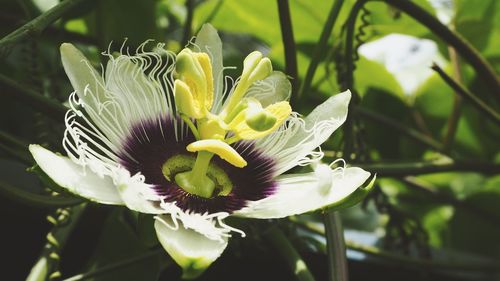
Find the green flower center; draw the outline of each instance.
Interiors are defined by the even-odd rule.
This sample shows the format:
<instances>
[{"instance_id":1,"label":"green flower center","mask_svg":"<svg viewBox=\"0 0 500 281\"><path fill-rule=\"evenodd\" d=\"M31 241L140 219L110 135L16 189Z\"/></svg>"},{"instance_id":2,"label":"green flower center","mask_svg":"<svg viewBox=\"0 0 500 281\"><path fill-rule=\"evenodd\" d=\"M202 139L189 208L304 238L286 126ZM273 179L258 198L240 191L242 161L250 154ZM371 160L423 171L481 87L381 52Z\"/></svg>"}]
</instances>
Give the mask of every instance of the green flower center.
<instances>
[{"instance_id":1,"label":"green flower center","mask_svg":"<svg viewBox=\"0 0 500 281\"><path fill-rule=\"evenodd\" d=\"M196 159L192 158L174 157L166 161L162 168L165 176L169 181L174 182L187 192L206 198L229 194L232 188L232 184L223 170L210 163L213 156L217 155L225 161L238 168L244 168L248 162L230 145L241 140L255 140L266 136L277 130L289 116L291 112L291 107L287 101L276 102L265 107L255 98L245 96L247 92L255 82L266 79L272 75L272 65L270 60L257 51L250 54L244 59L242 75L229 99L222 109L218 112L211 112L215 99L213 80L212 65L209 54L202 52L194 52L186 48L177 55L176 60L174 87L174 98L177 112L188 126L196 140L186 147L187 151L196 153Z\"/></svg>"},{"instance_id":2,"label":"green flower center","mask_svg":"<svg viewBox=\"0 0 500 281\"><path fill-rule=\"evenodd\" d=\"M182 154L176 155L168 159L162 166L162 173L169 182L173 182L186 191L201 197L210 198L217 196L226 196L231 192L233 185L225 171L213 162L209 161L214 154L203 152L199 152L197 157Z\"/></svg>"}]
</instances>

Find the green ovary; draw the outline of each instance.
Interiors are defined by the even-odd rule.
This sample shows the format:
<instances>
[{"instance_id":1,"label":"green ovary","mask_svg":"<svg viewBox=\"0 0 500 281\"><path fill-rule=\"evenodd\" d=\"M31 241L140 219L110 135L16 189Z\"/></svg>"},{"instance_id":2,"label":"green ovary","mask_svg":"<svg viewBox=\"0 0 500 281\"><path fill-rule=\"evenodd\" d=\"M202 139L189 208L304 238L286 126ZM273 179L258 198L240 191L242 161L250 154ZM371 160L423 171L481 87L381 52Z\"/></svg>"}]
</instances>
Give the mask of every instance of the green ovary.
<instances>
[{"instance_id":1,"label":"green ovary","mask_svg":"<svg viewBox=\"0 0 500 281\"><path fill-rule=\"evenodd\" d=\"M168 159L162 166L162 173L168 181L176 184L187 192L205 198L211 198L217 196L226 196L231 192L233 185L227 174L219 167L211 161L213 154L206 152L199 152L196 157L189 155L179 154Z\"/></svg>"}]
</instances>

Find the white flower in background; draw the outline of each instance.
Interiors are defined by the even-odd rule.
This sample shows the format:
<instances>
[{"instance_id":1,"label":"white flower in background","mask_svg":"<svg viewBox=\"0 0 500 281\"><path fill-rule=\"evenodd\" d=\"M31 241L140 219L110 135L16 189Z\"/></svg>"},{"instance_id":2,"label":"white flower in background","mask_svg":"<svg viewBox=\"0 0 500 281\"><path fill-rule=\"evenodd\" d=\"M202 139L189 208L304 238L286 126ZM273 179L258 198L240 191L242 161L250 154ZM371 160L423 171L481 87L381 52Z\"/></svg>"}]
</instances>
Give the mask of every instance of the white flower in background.
<instances>
[{"instance_id":1,"label":"white flower in background","mask_svg":"<svg viewBox=\"0 0 500 281\"><path fill-rule=\"evenodd\" d=\"M455 14L455 1L453 0L429 0L430 3L434 9L435 9L437 18L444 24L447 25L451 23L453 18Z\"/></svg>"},{"instance_id":2,"label":"white flower in background","mask_svg":"<svg viewBox=\"0 0 500 281\"><path fill-rule=\"evenodd\" d=\"M363 44L359 49L360 54L369 59L383 64L387 69L396 79L404 90L405 94L410 95L434 73L430 68L433 62L437 62L440 66L444 64L444 60L439 53L438 46L434 41L427 39L421 39L412 36L399 34L390 34L379 39Z\"/></svg>"},{"instance_id":3,"label":"white flower in background","mask_svg":"<svg viewBox=\"0 0 500 281\"><path fill-rule=\"evenodd\" d=\"M222 254L232 233L245 233L224 223L223 219L231 215L254 218L279 218L311 211L342 203L370 177L370 173L355 167L333 169L317 161L323 154L314 151L345 121L351 95L349 91L331 97L304 119L292 112L288 102L291 86L285 75L272 70L271 61L258 52L251 53L244 61L242 74L232 88L227 88L223 75L221 43L216 30L206 24L198 35L193 50L184 49L177 56L159 46L152 52L144 51L144 44L132 55L123 53L116 56L106 53L109 58L104 75L99 74L72 44L62 44L61 51L63 66L75 90L70 99L71 108L65 117L66 127L63 144L69 157L60 156L38 145L31 145L30 150L40 168L59 185L76 194L100 203L126 206L131 210L156 215L155 227L159 241L165 249L184 270L184 278L196 277ZM313 163L313 173L283 174L297 165L305 166Z\"/></svg>"}]
</instances>

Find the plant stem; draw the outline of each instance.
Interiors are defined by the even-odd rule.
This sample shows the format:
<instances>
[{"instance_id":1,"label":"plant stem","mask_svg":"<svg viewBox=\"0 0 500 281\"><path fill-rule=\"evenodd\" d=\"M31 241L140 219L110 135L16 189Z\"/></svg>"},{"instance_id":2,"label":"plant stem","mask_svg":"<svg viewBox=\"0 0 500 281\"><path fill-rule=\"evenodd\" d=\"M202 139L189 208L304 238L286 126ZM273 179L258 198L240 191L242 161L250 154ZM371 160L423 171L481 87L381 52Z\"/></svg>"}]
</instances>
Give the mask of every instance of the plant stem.
<instances>
[{"instance_id":1,"label":"plant stem","mask_svg":"<svg viewBox=\"0 0 500 281\"><path fill-rule=\"evenodd\" d=\"M498 125L500 125L500 114L490 107L475 95L459 84L455 81L442 70L438 65L434 63L431 68L436 71L447 84L463 97L467 99L472 105L476 107L476 109L486 117Z\"/></svg>"},{"instance_id":2,"label":"plant stem","mask_svg":"<svg viewBox=\"0 0 500 281\"><path fill-rule=\"evenodd\" d=\"M358 0L352 7L348 18L346 22L345 52L344 56L345 68L346 66L345 75L345 81L342 82L346 83L340 86L346 89L352 89L354 85L354 62L353 58L354 48L354 36L356 19L359 12L364 5L368 0Z\"/></svg>"},{"instance_id":3,"label":"plant stem","mask_svg":"<svg viewBox=\"0 0 500 281\"><path fill-rule=\"evenodd\" d=\"M0 130L0 149L27 165L30 166L33 164L32 158L28 155L27 150L28 145L24 141L20 140L14 136Z\"/></svg>"},{"instance_id":4,"label":"plant stem","mask_svg":"<svg viewBox=\"0 0 500 281\"><path fill-rule=\"evenodd\" d=\"M186 20L184 26L183 37L181 42L184 44L188 44L191 37L193 17L194 13L195 4L194 0L186 0L185 6L186 4L187 13Z\"/></svg>"},{"instance_id":5,"label":"plant stem","mask_svg":"<svg viewBox=\"0 0 500 281\"><path fill-rule=\"evenodd\" d=\"M312 274L309 270L305 262L301 257L297 251L293 246L288 239L280 229L274 226L269 229L265 235L265 238L269 241L272 246L286 261L290 269L296 276L297 280L304 281L313 281L315 280Z\"/></svg>"},{"instance_id":6,"label":"plant stem","mask_svg":"<svg viewBox=\"0 0 500 281\"><path fill-rule=\"evenodd\" d=\"M328 263L328 275L330 281L348 281L348 273L346 253L346 246L345 244L342 223L340 216L337 212L327 212L323 215L325 230L325 234L327 243Z\"/></svg>"},{"instance_id":7,"label":"plant stem","mask_svg":"<svg viewBox=\"0 0 500 281\"><path fill-rule=\"evenodd\" d=\"M316 45L314 52L309 65L304 79L299 91L297 95L297 99L301 99L305 95L308 93L311 86L314 75L319 64L327 49L328 39L333 31L334 26L344 1L345 0L335 0L335 1L330 11L326 22L324 26L318 42Z\"/></svg>"},{"instance_id":8,"label":"plant stem","mask_svg":"<svg viewBox=\"0 0 500 281\"><path fill-rule=\"evenodd\" d=\"M0 58L7 56L11 49L13 45L25 39L30 37L34 37L38 35L46 28L55 21L60 18L67 13L71 11L81 3L86 0L66 0L61 2L46 12L35 18L9 34L0 40Z\"/></svg>"},{"instance_id":9,"label":"plant stem","mask_svg":"<svg viewBox=\"0 0 500 281\"><path fill-rule=\"evenodd\" d=\"M57 271L57 265L60 259L59 254L61 252L69 238L73 230L79 221L87 205L88 204L81 204L71 208L70 214L65 223L61 225L56 223L48 235L52 238L47 240L47 242L43 250L41 255L33 267L27 279L28 280L48 280L50 274L59 273L59 271L53 272L54 266ZM57 242L56 246L52 243Z\"/></svg>"},{"instance_id":10,"label":"plant stem","mask_svg":"<svg viewBox=\"0 0 500 281\"><path fill-rule=\"evenodd\" d=\"M500 272L500 263L496 261L476 263L461 263L442 261L429 260L394 254L376 247L362 244L350 240L346 240L345 243L348 249L360 252L372 256L385 259L393 262L402 266L417 268L426 268L438 270L483 271L493 271ZM305 221L301 221L294 219L293 221L303 228L314 233L324 236L325 234L325 229L319 224Z\"/></svg>"},{"instance_id":11,"label":"plant stem","mask_svg":"<svg viewBox=\"0 0 500 281\"><path fill-rule=\"evenodd\" d=\"M0 85L4 87L0 93L15 99L26 103L31 106L37 110L58 121L62 120L65 114L68 109L63 105L57 101L46 97L40 94L35 91L17 83L17 82L1 74L0 75Z\"/></svg>"},{"instance_id":12,"label":"plant stem","mask_svg":"<svg viewBox=\"0 0 500 281\"><path fill-rule=\"evenodd\" d=\"M491 175L500 173L500 164L467 162L442 161L438 160L437 161L419 162L386 163L364 164L360 163L356 165L371 172L376 173L380 176L397 176L416 175L433 173L466 171L471 172L477 172L485 174L491 174Z\"/></svg>"},{"instance_id":13,"label":"plant stem","mask_svg":"<svg viewBox=\"0 0 500 281\"><path fill-rule=\"evenodd\" d=\"M0 131L0 143L6 143L14 145L18 148L24 150L28 147L27 141L26 143L25 141L18 139L18 138L7 133L3 131Z\"/></svg>"},{"instance_id":14,"label":"plant stem","mask_svg":"<svg viewBox=\"0 0 500 281\"><path fill-rule=\"evenodd\" d=\"M93 45L97 45L97 39L93 37L79 33L65 30L57 27L47 26L44 32L44 35L47 35L47 38L60 41L62 37L70 42L75 42L85 44ZM13 27L25 24L27 22L23 20L19 20L20 15L11 14L7 14L0 12L0 25L7 27Z\"/></svg>"},{"instance_id":15,"label":"plant stem","mask_svg":"<svg viewBox=\"0 0 500 281\"><path fill-rule=\"evenodd\" d=\"M355 108L355 113L370 120L384 125L396 130L401 133L419 142L420 143L430 147L442 153L443 149L443 145L429 136L425 135L418 131L401 124L389 118L372 111L363 108L359 106Z\"/></svg>"},{"instance_id":16,"label":"plant stem","mask_svg":"<svg viewBox=\"0 0 500 281\"><path fill-rule=\"evenodd\" d=\"M460 118L462 109L462 103L463 101L461 96L456 90L455 92L453 106L451 115L448 120L447 127L447 131L444 140L443 139L444 150L448 152L453 144L456 132ZM462 73L460 67L459 58L454 48L449 45L448 50L449 54L451 63L453 67L453 76L459 83L463 83L463 78Z\"/></svg>"},{"instance_id":17,"label":"plant stem","mask_svg":"<svg viewBox=\"0 0 500 281\"><path fill-rule=\"evenodd\" d=\"M19 150L11 148L10 146L0 142L0 150L2 150L9 155L13 157L23 163L29 166L31 166L33 163L31 157L29 157L25 150Z\"/></svg>"},{"instance_id":18,"label":"plant stem","mask_svg":"<svg viewBox=\"0 0 500 281\"><path fill-rule=\"evenodd\" d=\"M277 0L281 32L282 36L282 40L284 48L285 58L285 73L293 79L291 79L292 87L292 105L296 101L297 95L296 95L298 87L298 71L297 60L296 47L294 37L288 0Z\"/></svg>"},{"instance_id":19,"label":"plant stem","mask_svg":"<svg viewBox=\"0 0 500 281\"><path fill-rule=\"evenodd\" d=\"M85 280L89 279L93 277L97 277L102 275L116 270L129 265L157 256L159 254L165 251L162 249L157 249L142 254L137 256L136 256L103 266L95 270L85 273L79 274L65 279L62 281L78 281Z\"/></svg>"},{"instance_id":20,"label":"plant stem","mask_svg":"<svg viewBox=\"0 0 500 281\"><path fill-rule=\"evenodd\" d=\"M83 200L79 198L75 197L70 197L56 196L36 194L36 193L26 191L21 188L12 185L5 182L0 181L0 194L15 201L31 206L43 208L52 208L65 207L79 204L83 202Z\"/></svg>"},{"instance_id":21,"label":"plant stem","mask_svg":"<svg viewBox=\"0 0 500 281\"><path fill-rule=\"evenodd\" d=\"M217 0L217 2L215 6L211 11L209 15L201 22L203 23L209 23L213 20L220 10L221 7L224 2L224 0ZM201 28L201 25L198 29L198 33Z\"/></svg>"},{"instance_id":22,"label":"plant stem","mask_svg":"<svg viewBox=\"0 0 500 281\"><path fill-rule=\"evenodd\" d=\"M401 179L406 185L428 195L432 196L432 199L438 202L451 205L456 208L462 208L474 214L479 218L483 219L487 219L491 221L491 223L496 224L500 220L500 216L494 213L488 212L466 201L461 200L454 197L444 192L439 191L439 188L435 187L424 181L416 177L408 176ZM414 201L414 197L409 196L408 201ZM400 196L401 201L405 199L404 196Z\"/></svg>"}]
</instances>

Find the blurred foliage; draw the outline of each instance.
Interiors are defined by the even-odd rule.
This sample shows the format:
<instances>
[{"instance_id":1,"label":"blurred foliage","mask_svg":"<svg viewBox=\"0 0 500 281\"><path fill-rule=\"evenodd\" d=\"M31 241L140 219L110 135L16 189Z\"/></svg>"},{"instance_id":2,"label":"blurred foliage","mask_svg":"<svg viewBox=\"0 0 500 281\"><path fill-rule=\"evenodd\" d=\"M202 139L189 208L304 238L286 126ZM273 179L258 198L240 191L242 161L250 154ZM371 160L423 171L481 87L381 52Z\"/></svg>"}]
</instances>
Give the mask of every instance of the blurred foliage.
<instances>
[{"instance_id":1,"label":"blurred foliage","mask_svg":"<svg viewBox=\"0 0 500 281\"><path fill-rule=\"evenodd\" d=\"M391 164L437 160L450 157L455 160L478 163L477 168L467 172L455 171L418 175L408 172L390 178L380 174L373 192L363 205L342 211L346 229L369 232L378 239L378 246L396 253L415 257L451 260L462 262L500 260L500 175L482 172L482 165L500 164L500 132L498 125L487 119L466 101L461 104L459 114L454 117L455 92L436 74L432 74L415 92L405 94L399 82L383 64L361 56L355 61L354 88L361 98L359 107L385 117L407 129L411 129L442 144L450 132L450 122L456 122L457 128L452 142L441 152L431 148L383 122L361 116L357 116L356 131L361 140L353 162ZM177 51L188 42L181 42L185 33L195 34L204 22L210 22L219 30L223 44L225 66L236 66L238 70L228 70L227 74L237 76L243 56L256 49L266 53L272 60L276 69L284 69L286 64L280 26L276 1L232 0L196 0L192 25L186 30L187 9L183 0L88 0L50 26L39 36L18 42L8 55L1 58L0 74L10 78L42 95L64 103L72 90L60 64L58 46L63 42L76 43L97 67L103 58L100 54L104 49L119 50L123 42L131 49L148 39L166 43L166 48ZM64 129L62 121L51 120L9 94L13 90L0 84L0 179L27 192L48 196L52 194L51 184L39 182L33 173L24 173L23 169L33 165L26 149L27 143L42 143L62 152L60 141ZM91 236L85 239L95 241L89 245L69 246L63 253L62 273L66 276L87 271L128 257L142 254L158 246L150 219L119 208L108 212L100 212L97 225L87 216L82 223ZM42 249L48 226L42 218L52 210L11 201L8 196L0 196L2 218L6 220L1 236L8 249L2 253L5 280L20 280L26 276ZM496 71L500 71L500 5L498 0L451 0L452 16L449 25L472 44ZM265 280L289 275L284 266L269 267L266 262L275 263L276 254L262 246L258 236L243 242L235 238L227 252L201 280L227 279L232 276ZM355 0L346 0L328 42L328 52L321 55L321 61L312 82L312 88L293 109L304 114L327 97L340 91L342 46L345 42L345 24ZM299 82L303 81L333 1L289 0L297 57ZM366 3L368 25L356 44L362 44L395 33L436 40L441 57L450 62L448 45L428 29L407 15L380 1ZM97 280L172 280L181 274L162 257L148 259L92 279ZM31 19L45 12L59 1L29 0L16 1L0 0L0 37L4 36ZM290 221L279 222L308 260L318 280L326 280L326 269L316 264L324 262L324 241L304 234ZM407 273L406 280L498 280L499 274L480 272L445 272L424 268ZM463 75L462 84L498 111L498 88L493 94L462 57L458 63ZM351 263L351 269L361 270L367 274L353 273L353 280L376 279L397 280L399 270L386 261L374 264L369 260ZM342 134L338 134L324 145L333 156L341 155L343 139ZM414 1L432 15L438 14L427 0ZM321 222L321 214L303 216L306 221ZM260 267L269 271L268 275L251 271ZM452 61L444 68L450 73L455 72ZM266 227L250 221L250 228ZM80 245L76 238L68 243ZM259 244L256 250L247 243ZM357 20L358 33L362 22ZM260 231L250 231L255 237Z\"/></svg>"}]
</instances>

